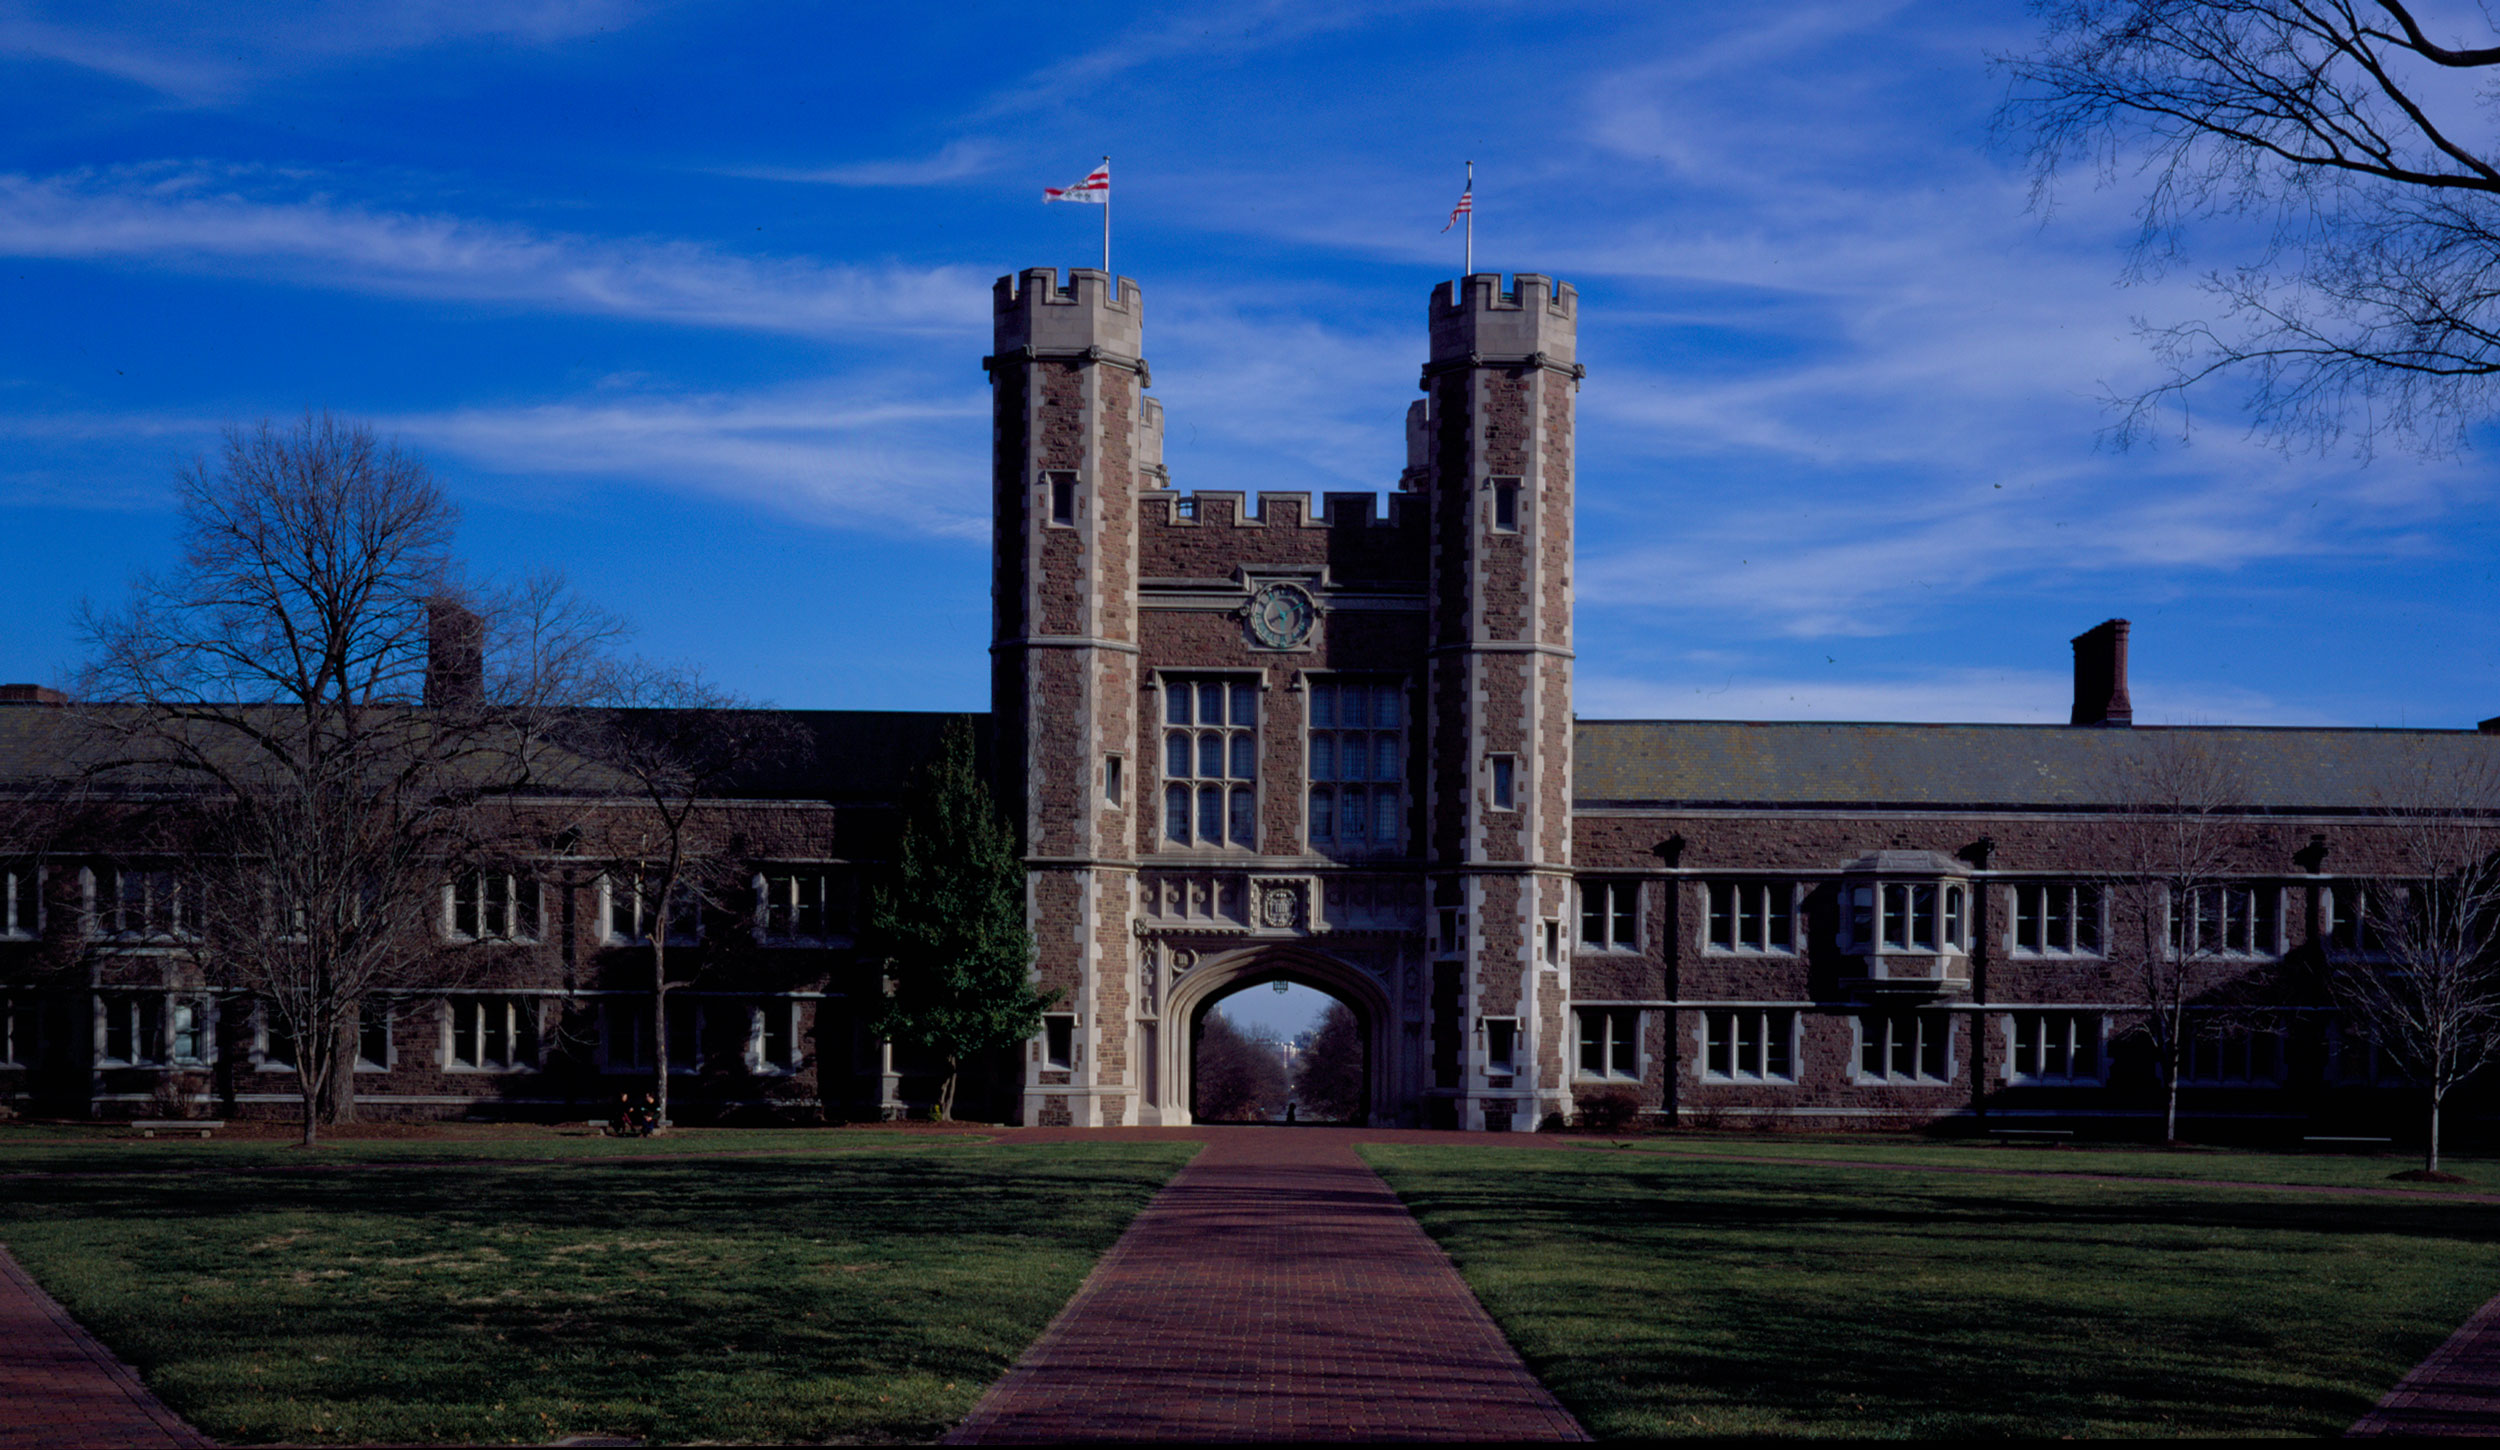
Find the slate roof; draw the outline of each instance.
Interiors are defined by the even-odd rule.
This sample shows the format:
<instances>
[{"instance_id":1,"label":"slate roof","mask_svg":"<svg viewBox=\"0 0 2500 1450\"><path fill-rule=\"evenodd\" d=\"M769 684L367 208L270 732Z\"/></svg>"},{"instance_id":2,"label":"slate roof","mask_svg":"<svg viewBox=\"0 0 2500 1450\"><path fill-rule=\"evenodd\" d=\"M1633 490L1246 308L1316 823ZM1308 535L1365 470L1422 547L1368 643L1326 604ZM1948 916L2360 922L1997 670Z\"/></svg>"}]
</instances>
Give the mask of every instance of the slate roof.
<instances>
[{"instance_id":1,"label":"slate roof","mask_svg":"<svg viewBox=\"0 0 2500 1450\"><path fill-rule=\"evenodd\" d=\"M2102 727L1791 722L1581 720L1575 726L1576 807L1878 807L1900 809L2088 809L2112 805L2126 760L2190 737L2236 768L2253 808L2278 814L2366 811L2418 789L2425 767L2452 772L2472 762L2500 763L2500 736L2467 731L2235 727Z\"/></svg>"}]
</instances>

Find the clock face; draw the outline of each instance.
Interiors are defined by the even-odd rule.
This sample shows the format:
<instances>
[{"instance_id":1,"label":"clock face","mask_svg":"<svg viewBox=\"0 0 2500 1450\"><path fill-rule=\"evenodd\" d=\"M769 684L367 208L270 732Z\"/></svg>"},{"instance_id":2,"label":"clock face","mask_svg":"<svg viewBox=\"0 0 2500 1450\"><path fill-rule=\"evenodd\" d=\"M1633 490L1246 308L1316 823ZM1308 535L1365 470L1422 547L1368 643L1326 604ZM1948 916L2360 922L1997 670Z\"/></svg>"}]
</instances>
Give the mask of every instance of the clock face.
<instances>
[{"instance_id":1,"label":"clock face","mask_svg":"<svg viewBox=\"0 0 2500 1450\"><path fill-rule=\"evenodd\" d=\"M1248 621L1251 632L1259 644L1276 649L1296 648L1307 640L1316 614L1315 606L1307 592L1294 584L1270 583L1259 590L1250 603Z\"/></svg>"}]
</instances>

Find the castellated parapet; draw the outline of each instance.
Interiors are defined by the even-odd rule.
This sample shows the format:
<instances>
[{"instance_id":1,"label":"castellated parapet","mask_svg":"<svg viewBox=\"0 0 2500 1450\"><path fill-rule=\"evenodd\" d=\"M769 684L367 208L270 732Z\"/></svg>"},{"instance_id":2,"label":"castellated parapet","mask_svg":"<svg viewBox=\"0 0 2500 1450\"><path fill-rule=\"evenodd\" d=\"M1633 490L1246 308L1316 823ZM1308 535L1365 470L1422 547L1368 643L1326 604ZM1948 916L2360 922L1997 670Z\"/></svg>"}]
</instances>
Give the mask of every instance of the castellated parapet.
<instances>
[{"instance_id":1,"label":"castellated parapet","mask_svg":"<svg viewBox=\"0 0 2500 1450\"><path fill-rule=\"evenodd\" d=\"M1081 357L1139 367L1142 350L1142 298L1137 282L1093 269L1071 269L1063 285L1055 268L1038 268L999 278L994 285L994 344L997 357L1062 358Z\"/></svg>"},{"instance_id":2,"label":"castellated parapet","mask_svg":"<svg viewBox=\"0 0 2500 1450\"><path fill-rule=\"evenodd\" d=\"M1577 289L1536 273L1517 274L1511 289L1504 291L1500 274L1479 273L1435 287L1429 307L1430 366L1511 364L1553 366L1569 371L1576 370Z\"/></svg>"}]
</instances>

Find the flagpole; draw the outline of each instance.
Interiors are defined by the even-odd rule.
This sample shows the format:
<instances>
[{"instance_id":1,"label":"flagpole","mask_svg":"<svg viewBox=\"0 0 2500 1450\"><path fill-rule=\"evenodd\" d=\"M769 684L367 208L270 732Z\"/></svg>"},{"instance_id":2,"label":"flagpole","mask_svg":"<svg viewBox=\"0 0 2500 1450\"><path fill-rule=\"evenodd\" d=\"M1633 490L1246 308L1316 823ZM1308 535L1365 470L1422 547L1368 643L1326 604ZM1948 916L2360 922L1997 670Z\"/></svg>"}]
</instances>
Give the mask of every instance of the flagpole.
<instances>
[{"instance_id":1,"label":"flagpole","mask_svg":"<svg viewBox=\"0 0 2500 1450\"><path fill-rule=\"evenodd\" d=\"M1111 196L1109 190L1106 186L1103 197L1103 269L1107 277L1111 274L1110 240ZM1107 167L1109 159L1107 155L1103 157L1103 164ZM1112 288L1116 294L1116 285Z\"/></svg>"},{"instance_id":2,"label":"flagpole","mask_svg":"<svg viewBox=\"0 0 2500 1450\"><path fill-rule=\"evenodd\" d=\"M1465 270L1463 275L1473 275L1472 247L1473 209L1471 204L1466 217L1465 234ZM1464 194L1472 199L1472 159L1466 163L1466 180Z\"/></svg>"}]
</instances>

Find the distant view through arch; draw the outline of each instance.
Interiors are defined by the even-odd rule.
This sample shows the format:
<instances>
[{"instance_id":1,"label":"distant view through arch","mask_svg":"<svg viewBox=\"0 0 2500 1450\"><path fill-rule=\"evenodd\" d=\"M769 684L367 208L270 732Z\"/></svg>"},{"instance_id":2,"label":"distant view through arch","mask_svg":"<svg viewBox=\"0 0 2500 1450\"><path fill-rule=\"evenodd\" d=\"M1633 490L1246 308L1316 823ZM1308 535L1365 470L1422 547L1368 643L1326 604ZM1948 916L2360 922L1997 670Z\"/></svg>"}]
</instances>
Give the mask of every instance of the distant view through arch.
<instances>
[{"instance_id":1,"label":"distant view through arch","mask_svg":"<svg viewBox=\"0 0 2500 1450\"><path fill-rule=\"evenodd\" d=\"M1168 1029L1147 1042L1155 1122L1281 1121L1288 1105L1296 1122L1313 1121L1312 1108L1325 1110L1319 1121L1386 1123L1397 1121L1396 1105L1389 1098L1399 1077L1386 1052L1393 1013L1378 976L1333 956L1296 945L1274 944L1203 957L1175 977L1162 1016ZM1219 1057L1227 1048L1223 1034L1247 1022L1252 1037L1264 1026L1271 1036L1296 1037L1307 1026L1317 1047L1332 1003L1343 1017L1326 1048L1338 1070L1332 1076L1313 1066L1306 1077L1328 1100L1306 1104L1293 1095L1292 1054L1271 1048L1284 1075L1285 1098L1209 1100L1213 1115L1200 1117L1198 1053L1208 1032L1216 1033ZM1289 989L1279 999L1266 996L1280 981ZM1354 1082L1351 1103L1340 1085L1348 1077Z\"/></svg>"},{"instance_id":2,"label":"distant view through arch","mask_svg":"<svg viewBox=\"0 0 2500 1450\"><path fill-rule=\"evenodd\" d=\"M1280 978L1268 983L1242 986L1202 1002L1193 1019L1189 1100L1193 1120L1200 1122L1358 1123L1366 1120L1369 1100L1368 1052L1363 1020L1351 1004L1318 988ZM1273 1004L1268 994L1284 988Z\"/></svg>"}]
</instances>

